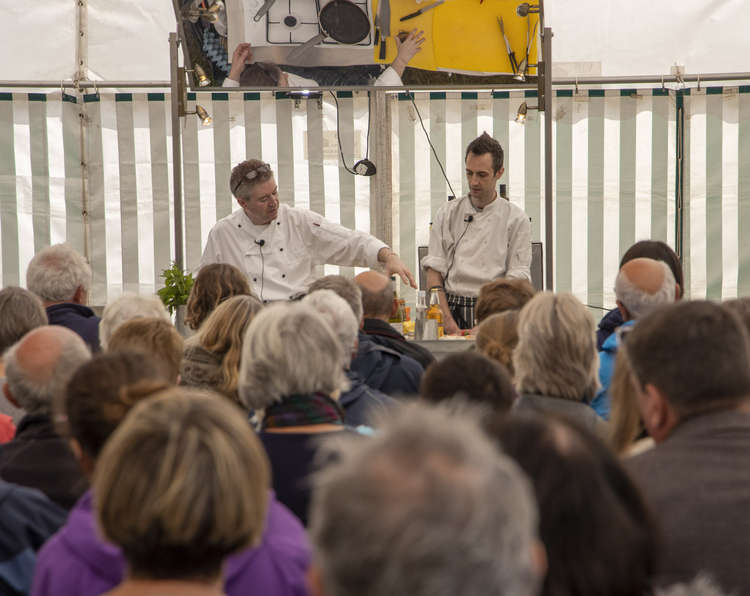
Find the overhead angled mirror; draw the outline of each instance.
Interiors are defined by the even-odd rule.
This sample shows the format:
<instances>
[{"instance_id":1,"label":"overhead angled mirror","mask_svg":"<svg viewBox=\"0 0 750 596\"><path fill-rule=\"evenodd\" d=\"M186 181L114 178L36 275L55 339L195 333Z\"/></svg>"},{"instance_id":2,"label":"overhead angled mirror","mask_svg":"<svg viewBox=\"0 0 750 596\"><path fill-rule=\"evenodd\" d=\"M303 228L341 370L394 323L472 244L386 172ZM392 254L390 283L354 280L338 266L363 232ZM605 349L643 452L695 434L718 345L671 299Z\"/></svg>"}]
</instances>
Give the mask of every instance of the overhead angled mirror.
<instances>
[{"instance_id":1,"label":"overhead angled mirror","mask_svg":"<svg viewBox=\"0 0 750 596\"><path fill-rule=\"evenodd\" d=\"M186 62L192 87L292 88L296 87L407 86L437 87L516 84L536 80L540 28L539 3L516 0L173 0Z\"/></svg>"}]
</instances>

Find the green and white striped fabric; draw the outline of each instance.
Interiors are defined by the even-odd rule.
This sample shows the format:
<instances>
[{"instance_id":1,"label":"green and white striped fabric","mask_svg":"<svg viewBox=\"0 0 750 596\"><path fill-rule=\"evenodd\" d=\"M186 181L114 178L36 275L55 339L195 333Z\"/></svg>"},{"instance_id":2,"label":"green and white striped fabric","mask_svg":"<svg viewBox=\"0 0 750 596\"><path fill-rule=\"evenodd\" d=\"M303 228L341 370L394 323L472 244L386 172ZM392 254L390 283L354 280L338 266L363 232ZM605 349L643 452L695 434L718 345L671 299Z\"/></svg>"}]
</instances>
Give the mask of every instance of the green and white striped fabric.
<instances>
[{"instance_id":1,"label":"green and white striped fabric","mask_svg":"<svg viewBox=\"0 0 750 596\"><path fill-rule=\"evenodd\" d=\"M684 249L687 288L691 296L717 298L750 295L750 88L736 87L697 91L631 90L558 90L552 108L555 194L555 282L557 290L573 292L588 305L613 306L613 283L621 253L636 240L656 237L674 245L677 218L675 184L678 163L682 163L685 178ZM172 259L172 177L169 96L161 93L68 95L50 94L0 93L0 278L2 285L23 284L27 263L38 248L65 240L84 251L83 190L88 197L90 255L95 276L92 301L102 305L124 291L151 292L160 286L159 273ZM312 209L349 227L370 231L370 180L346 173L338 150L336 104L331 96L301 101L267 93L202 93L198 100L213 117L213 127L202 127L196 118L187 117L182 125L186 266L194 269L211 226L235 207L227 182L232 165L248 157L259 157L273 165L283 201ZM521 92L414 92L414 100L456 195L466 193L462 154L469 141L485 130L500 140L506 152L504 177L510 200L524 208L530 217L535 241L544 237L543 116L530 109L526 126L513 121L520 102L536 103L535 92ZM414 105L406 93L390 95L393 196L372 199L393 202L393 243L409 266L417 270L417 246L427 244L431 219L450 192L424 134ZM364 92L338 93L338 118L344 157L349 166L366 154L369 96ZM678 104L685 105L684 160L678 161ZM382 115L372 114L371 129L381 126ZM188 110L195 105L196 97L189 93Z\"/></svg>"}]
</instances>

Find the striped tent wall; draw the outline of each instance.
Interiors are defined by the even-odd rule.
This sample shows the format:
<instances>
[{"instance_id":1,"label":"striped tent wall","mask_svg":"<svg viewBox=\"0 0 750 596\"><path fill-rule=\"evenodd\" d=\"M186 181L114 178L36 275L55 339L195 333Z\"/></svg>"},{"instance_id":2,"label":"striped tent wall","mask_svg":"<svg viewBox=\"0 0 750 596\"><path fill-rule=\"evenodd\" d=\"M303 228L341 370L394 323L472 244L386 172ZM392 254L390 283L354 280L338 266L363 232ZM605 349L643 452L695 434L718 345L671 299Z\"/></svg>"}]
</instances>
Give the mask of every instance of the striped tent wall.
<instances>
[{"instance_id":1,"label":"striped tent wall","mask_svg":"<svg viewBox=\"0 0 750 596\"><path fill-rule=\"evenodd\" d=\"M610 307L614 302L612 288L620 255L635 240L651 237L676 243L677 102L685 103L685 181L684 249L689 295L716 297L750 294L750 224L750 135L742 133L750 121L749 89L737 87L703 91L625 90L556 91L553 105L555 276L556 289L573 292L587 304ZM24 284L25 269L34 252L47 244L66 240L83 252L87 239L95 278L91 303L104 304L124 291L151 292L162 284L158 274L173 258L170 96L160 93L65 95L59 92L46 94L0 93L0 279L3 285ZM337 131L347 166L364 157L368 144L368 94L364 91L299 101L279 93L236 93L188 94L188 111L199 101L213 117L213 126L203 128L194 116L182 123L186 267L196 267L210 227L235 207L227 183L232 165L247 157L258 156L273 165L284 202L314 210L349 227L370 231L370 179L346 173L339 150ZM431 219L450 193L464 194L463 151L468 142L484 130L498 138L505 149L505 182L510 200L527 210L535 241L544 237L543 115L531 109L525 126L513 121L520 102L536 103L535 91L482 93L440 92L389 95L392 161L393 243L411 269L417 269L417 246L427 244ZM421 125L426 129L450 183L449 188ZM379 122L372 114L370 141Z\"/></svg>"},{"instance_id":2,"label":"striped tent wall","mask_svg":"<svg viewBox=\"0 0 750 596\"><path fill-rule=\"evenodd\" d=\"M685 237L690 239L685 245L684 264L687 288L693 298L719 299L750 295L750 87L708 87L710 88L685 90L685 153L684 164L685 188Z\"/></svg>"}]
</instances>

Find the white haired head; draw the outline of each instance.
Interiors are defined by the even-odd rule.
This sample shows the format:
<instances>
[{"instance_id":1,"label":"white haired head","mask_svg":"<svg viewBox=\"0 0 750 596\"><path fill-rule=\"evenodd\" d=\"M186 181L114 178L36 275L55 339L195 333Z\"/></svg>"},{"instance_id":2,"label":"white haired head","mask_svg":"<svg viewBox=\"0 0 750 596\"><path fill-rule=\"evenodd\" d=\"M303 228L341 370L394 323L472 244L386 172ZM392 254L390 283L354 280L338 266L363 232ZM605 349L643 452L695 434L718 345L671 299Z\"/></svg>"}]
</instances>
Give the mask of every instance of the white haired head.
<instances>
[{"instance_id":1,"label":"white haired head","mask_svg":"<svg viewBox=\"0 0 750 596\"><path fill-rule=\"evenodd\" d=\"M359 327L357 319L347 302L333 291L326 289L322 289L311 292L301 302L310 305L324 318L339 339L344 352L342 365L347 369L356 350Z\"/></svg>"},{"instance_id":2,"label":"white haired head","mask_svg":"<svg viewBox=\"0 0 750 596\"><path fill-rule=\"evenodd\" d=\"M672 303L677 299L678 291L673 273L670 268L665 262L647 258L636 258L625 263L618 272L615 283L615 294L618 302L626 311L629 319L640 319L660 306Z\"/></svg>"},{"instance_id":3,"label":"white haired head","mask_svg":"<svg viewBox=\"0 0 750 596\"><path fill-rule=\"evenodd\" d=\"M27 288L46 302L75 302L77 294L82 293L82 297L77 300L81 302L87 297L92 281L92 271L85 258L66 243L61 243L44 248L33 257L28 266L26 274Z\"/></svg>"},{"instance_id":4,"label":"white haired head","mask_svg":"<svg viewBox=\"0 0 750 596\"><path fill-rule=\"evenodd\" d=\"M145 317L150 318L159 318L171 322L171 319L161 300L156 295L141 295L126 293L109 303L104 309L99 326L99 336L102 350L106 350L109 339L120 325L132 319Z\"/></svg>"}]
</instances>

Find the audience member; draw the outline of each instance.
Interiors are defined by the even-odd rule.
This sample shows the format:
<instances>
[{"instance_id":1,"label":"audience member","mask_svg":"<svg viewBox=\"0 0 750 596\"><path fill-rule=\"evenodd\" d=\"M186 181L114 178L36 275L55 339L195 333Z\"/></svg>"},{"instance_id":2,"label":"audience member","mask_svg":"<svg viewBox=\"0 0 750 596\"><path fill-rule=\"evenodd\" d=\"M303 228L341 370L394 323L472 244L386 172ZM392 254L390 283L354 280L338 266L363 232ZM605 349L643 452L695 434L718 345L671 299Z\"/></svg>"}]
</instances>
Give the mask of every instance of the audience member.
<instances>
[{"instance_id":1,"label":"audience member","mask_svg":"<svg viewBox=\"0 0 750 596\"><path fill-rule=\"evenodd\" d=\"M86 482L66 441L55 432L51 414L54 401L60 399L68 381L78 367L90 358L90 352L79 336L64 327L56 326L42 326L27 333L24 337L5 352L4 357L6 377L3 390L10 401L26 411L11 442L0 446L0 477L10 482L39 489L51 499L66 509L70 509L86 488Z\"/></svg>"},{"instance_id":2,"label":"audience member","mask_svg":"<svg viewBox=\"0 0 750 596\"><path fill-rule=\"evenodd\" d=\"M504 453L514 458L533 483L540 515L540 537L547 551L548 569L541 595L547 596L644 596L652 593L651 584L655 571L657 552L657 531L643 498L616 457L601 440L585 429L555 416L518 415L513 417L497 416L485 425L490 435L497 439Z\"/></svg>"},{"instance_id":3,"label":"audience member","mask_svg":"<svg viewBox=\"0 0 750 596\"><path fill-rule=\"evenodd\" d=\"M391 396L412 395L418 392L420 380L424 370L416 360L395 350L375 342L366 334L360 331L358 339L358 352L352 362L349 375L355 373L368 386ZM363 316L362 295L359 286L351 279L338 275L330 275L318 279L310 285L309 292L324 289L332 290L348 302L361 326Z\"/></svg>"},{"instance_id":4,"label":"audience member","mask_svg":"<svg viewBox=\"0 0 750 596\"><path fill-rule=\"evenodd\" d=\"M517 396L509 375L502 365L477 352L468 351L449 355L430 366L423 377L420 388L420 396L431 402L438 402L450 399L455 396L460 396L470 401L487 406L494 412L507 413Z\"/></svg>"},{"instance_id":5,"label":"audience member","mask_svg":"<svg viewBox=\"0 0 750 596\"><path fill-rule=\"evenodd\" d=\"M145 354L157 366L164 381L170 384L177 384L179 377L185 341L170 321L159 318L140 317L121 323L109 339L107 351L133 351Z\"/></svg>"},{"instance_id":6,"label":"audience member","mask_svg":"<svg viewBox=\"0 0 750 596\"><path fill-rule=\"evenodd\" d=\"M248 327L256 314L260 311L263 305L257 297L248 294L229 297L210 313L196 335L187 341L182 363L180 384L211 389L220 393L239 404L237 392L239 369L243 343Z\"/></svg>"},{"instance_id":7,"label":"audience member","mask_svg":"<svg viewBox=\"0 0 750 596\"><path fill-rule=\"evenodd\" d=\"M47 315L41 301L37 296L25 289L18 287L12 286L0 290L0 386L4 381L5 374L2 355L8 348L19 340L29 331L37 327L47 324ZM12 439L15 432L15 426L23 416L24 412L10 403L0 391L0 443L4 443Z\"/></svg>"},{"instance_id":8,"label":"audience member","mask_svg":"<svg viewBox=\"0 0 750 596\"><path fill-rule=\"evenodd\" d=\"M610 437L610 443L617 453L623 455L633 455L641 452L653 446L653 440L646 435L637 405L638 387L634 377L627 350L618 350L610 389L612 398L611 407L611 415L609 423Z\"/></svg>"},{"instance_id":9,"label":"audience member","mask_svg":"<svg viewBox=\"0 0 750 596\"><path fill-rule=\"evenodd\" d=\"M488 594L536 595L544 569L542 550L537 539L537 515L530 485L513 461L498 452L484 436L477 423L470 415L413 402L398 408L373 438L345 441L335 453L336 460L316 477L310 531L315 553L309 580L313 596L382 596L400 594L415 596L484 596Z\"/></svg>"},{"instance_id":10,"label":"audience member","mask_svg":"<svg viewBox=\"0 0 750 596\"><path fill-rule=\"evenodd\" d=\"M92 271L85 258L66 243L49 246L41 250L31 259L26 272L27 288L41 298L45 307L50 325L59 325L70 329L80 335L92 351L100 350L99 333L99 319L87 305L92 279Z\"/></svg>"},{"instance_id":11,"label":"audience member","mask_svg":"<svg viewBox=\"0 0 750 596\"><path fill-rule=\"evenodd\" d=\"M503 365L512 377L515 373L512 360L512 355L518 343L518 310L506 310L506 311L489 315L479 324L475 338L475 345L478 351Z\"/></svg>"},{"instance_id":12,"label":"audience member","mask_svg":"<svg viewBox=\"0 0 750 596\"><path fill-rule=\"evenodd\" d=\"M673 302L679 298L679 288L669 267L664 262L646 258L631 259L621 267L615 282L615 292L618 308L624 321L618 330L626 329L634 324L637 319L646 315L660 306ZM618 334L614 333L606 339L599 353L600 364L599 369L600 390L591 403L592 408L605 420L609 420L610 402L609 387L613 371L615 357L619 345Z\"/></svg>"},{"instance_id":13,"label":"audience member","mask_svg":"<svg viewBox=\"0 0 750 596\"><path fill-rule=\"evenodd\" d=\"M749 335L750 337L750 297L741 297L734 299L726 300L722 302L722 306L735 313L739 318Z\"/></svg>"},{"instance_id":14,"label":"audience member","mask_svg":"<svg viewBox=\"0 0 750 596\"><path fill-rule=\"evenodd\" d=\"M714 577L723 590L739 594L750 593L750 576L745 563L750 556L750 520L746 514L750 505L750 351L747 332L735 314L719 305L703 301L693 301L664 307L639 320L624 342L639 390L638 405L645 427L656 444L654 448L625 461L661 524L664 542L659 578L661 584L692 580L698 571L705 571Z\"/></svg>"},{"instance_id":15,"label":"audience member","mask_svg":"<svg viewBox=\"0 0 750 596\"><path fill-rule=\"evenodd\" d=\"M93 484L97 521L104 537L120 548L127 562L128 572L121 585L106 594L113 596L162 596L168 594L199 596L224 596L224 558L261 542L268 508L269 468L262 447L236 406L211 394L176 388L136 405L107 442L100 456ZM241 593L260 592L255 585Z\"/></svg>"},{"instance_id":16,"label":"audience member","mask_svg":"<svg viewBox=\"0 0 750 596\"><path fill-rule=\"evenodd\" d=\"M69 384L64 406L69 422L69 435L76 444L82 466L89 475L93 473L104 445L132 407L166 387L157 368L146 355L130 352L117 352L97 357L79 369ZM125 576L126 562L120 549L103 541L97 532L94 516L92 494L89 490L78 502L72 511L64 528L44 546L39 557L32 596L94 596L105 592L120 583ZM309 551L302 526L287 509L271 497L262 542L257 548L247 549L227 559L225 570L225 591L228 596L240 596L254 590L273 596L305 596L304 576L309 560Z\"/></svg>"},{"instance_id":17,"label":"audience member","mask_svg":"<svg viewBox=\"0 0 750 596\"><path fill-rule=\"evenodd\" d=\"M171 318L160 298L154 295L123 294L107 305L104 310L99 325L99 337L102 350L108 350L108 340L120 325L132 319L145 317L150 318L159 318L171 323Z\"/></svg>"},{"instance_id":18,"label":"audience member","mask_svg":"<svg viewBox=\"0 0 750 596\"><path fill-rule=\"evenodd\" d=\"M536 293L534 287L527 279L499 278L480 286L476 307L476 319L479 324L493 314L501 313L511 310L520 310Z\"/></svg>"},{"instance_id":19,"label":"audience member","mask_svg":"<svg viewBox=\"0 0 750 596\"><path fill-rule=\"evenodd\" d=\"M253 295L246 275L233 265L220 263L212 263L201 268L194 282L187 301L185 321L186 325L196 331L215 308L225 300L233 296L242 295Z\"/></svg>"},{"instance_id":20,"label":"audience member","mask_svg":"<svg viewBox=\"0 0 750 596\"><path fill-rule=\"evenodd\" d=\"M679 288L678 293L678 299L682 298L684 291L684 279L681 261L672 248L663 241L653 240L642 240L631 246L622 257L620 264L620 269L628 262L636 258L649 258L666 263L669 267ZM601 350L606 339L624 322L619 308L615 308L602 318L597 328L597 350Z\"/></svg>"},{"instance_id":21,"label":"audience member","mask_svg":"<svg viewBox=\"0 0 750 596\"><path fill-rule=\"evenodd\" d=\"M0 479L0 565L0 594L7 596L19 596L28 594L30 589L37 558L37 552L47 540L65 521L67 513L64 509L54 503L38 490L15 485Z\"/></svg>"},{"instance_id":22,"label":"audience member","mask_svg":"<svg viewBox=\"0 0 750 596\"><path fill-rule=\"evenodd\" d=\"M338 338L343 349L342 367L347 373L350 383L349 388L341 393L338 402L344 411L344 423L350 426L372 426L375 413L394 404L394 400L385 394L369 387L355 374L349 374L352 359L357 351L358 332L359 326L354 314L344 299L331 290L317 290L307 295L302 301L320 314Z\"/></svg>"},{"instance_id":23,"label":"audience member","mask_svg":"<svg viewBox=\"0 0 750 596\"><path fill-rule=\"evenodd\" d=\"M594 396L599 387L597 378L598 360L594 338L594 322L584 305L573 294L540 292L521 310L518 326L519 342L513 354L513 362L516 375L516 384L520 394L513 407L519 410L549 411L574 418L601 435L607 434L607 425L587 404Z\"/></svg>"},{"instance_id":24,"label":"audience member","mask_svg":"<svg viewBox=\"0 0 750 596\"><path fill-rule=\"evenodd\" d=\"M405 337L389 324L389 319L396 311L398 305L394 298L394 288L391 279L381 273L374 271L367 271L356 276L354 280L361 290L361 297L363 312L363 332L374 342L392 349L409 356L418 362L426 369L435 359L431 352L418 344L408 342Z\"/></svg>"},{"instance_id":25,"label":"audience member","mask_svg":"<svg viewBox=\"0 0 750 596\"><path fill-rule=\"evenodd\" d=\"M249 327L243 344L238 391L241 402L260 419L260 436L270 459L274 489L279 500L292 510L303 522L307 522L310 488L308 480L319 439L346 429L343 423L344 414L337 401L338 395L349 385L343 368L344 351L338 338L320 314L309 305L298 303L280 303L264 309L255 318Z\"/></svg>"}]
</instances>

